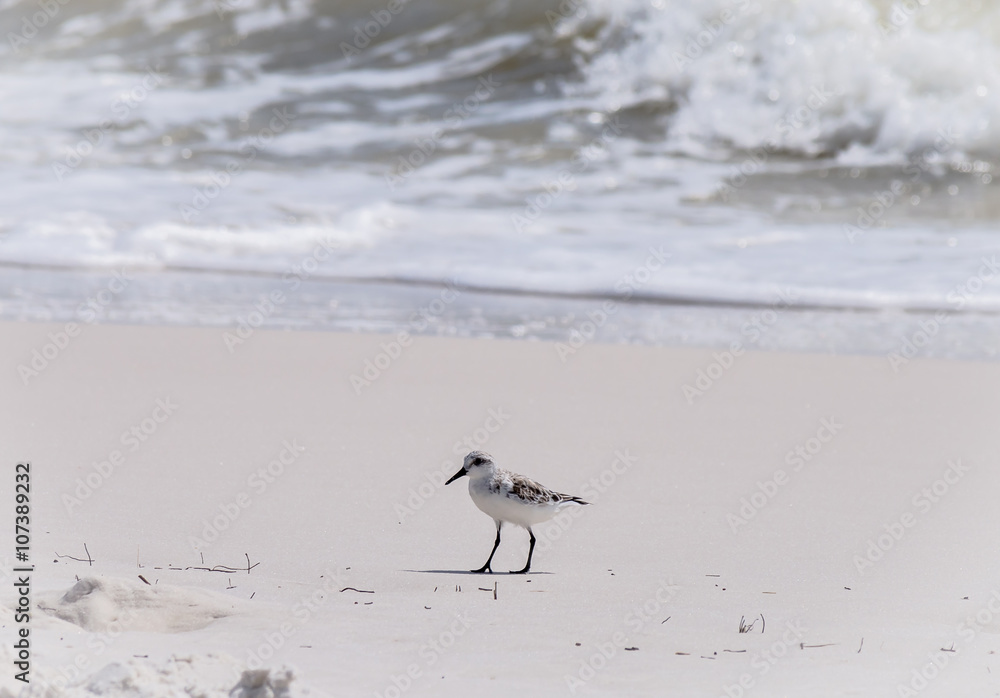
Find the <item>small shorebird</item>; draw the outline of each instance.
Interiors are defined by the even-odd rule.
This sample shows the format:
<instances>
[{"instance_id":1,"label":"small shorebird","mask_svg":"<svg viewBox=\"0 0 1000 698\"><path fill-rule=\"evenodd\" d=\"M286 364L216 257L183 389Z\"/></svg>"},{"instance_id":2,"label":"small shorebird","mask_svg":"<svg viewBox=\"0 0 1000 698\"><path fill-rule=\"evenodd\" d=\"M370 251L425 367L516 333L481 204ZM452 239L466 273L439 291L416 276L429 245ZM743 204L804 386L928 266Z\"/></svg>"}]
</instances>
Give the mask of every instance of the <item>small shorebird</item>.
<instances>
[{"instance_id":1,"label":"small shorebird","mask_svg":"<svg viewBox=\"0 0 1000 698\"><path fill-rule=\"evenodd\" d=\"M510 572L514 574L526 574L529 570L536 540L530 526L550 520L562 507L570 504L583 505L589 504L577 497L555 492L523 476L499 467L490 455L481 451L472 451L465 458L462 468L445 483L447 485L465 475L470 477L469 490L470 496L479 509L494 519L497 530L495 542L489 558L482 567L471 572L478 573L492 573L491 562L500 542L500 532L503 521L515 524L528 530L530 539L529 553L524 569Z\"/></svg>"}]
</instances>

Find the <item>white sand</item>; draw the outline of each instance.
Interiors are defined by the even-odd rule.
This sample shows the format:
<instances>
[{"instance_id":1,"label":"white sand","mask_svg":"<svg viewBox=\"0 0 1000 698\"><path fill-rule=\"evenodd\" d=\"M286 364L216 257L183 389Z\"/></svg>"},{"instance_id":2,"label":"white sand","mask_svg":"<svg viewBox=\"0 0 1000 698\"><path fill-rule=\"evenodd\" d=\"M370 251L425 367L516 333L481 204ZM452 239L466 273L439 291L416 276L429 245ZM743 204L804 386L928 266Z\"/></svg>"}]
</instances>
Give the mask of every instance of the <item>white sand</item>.
<instances>
[{"instance_id":1,"label":"white sand","mask_svg":"<svg viewBox=\"0 0 1000 698\"><path fill-rule=\"evenodd\" d=\"M359 396L350 381L392 336L257 332L230 354L219 330L89 326L25 385L18 371L58 328L39 324L0 325L0 443L6 492L13 490L13 463L32 461L34 598L32 621L34 695L55 695L68 682L71 695L170 695L174 690L225 696L257 654L268 671L245 676L241 695L733 695L991 695L1000 687L1000 565L997 560L1000 365L916 360L895 374L885 359L757 353L741 356L691 405L682 390L713 363L712 351L591 345L561 361L553 344L416 338ZM470 501L464 480L443 489L436 485L458 468L468 438L503 464L560 491L593 498L578 516L539 528L532 574L482 576L457 573L482 565L493 541L493 524ZM4 644L0 696L16 695L22 686L11 677L14 591L8 578L0 591ZM527 534L507 528L494 569L517 569L525 561ZM89 599L62 599L79 578L98 579ZM6 524L0 555L12 566L13 526ZM255 568L229 573L173 568L247 566L246 554ZM13 521L12 496L3 497L0 521ZM787 455L799 445L816 451L807 462ZM761 616L749 634L738 633L738 624Z\"/></svg>"}]
</instances>

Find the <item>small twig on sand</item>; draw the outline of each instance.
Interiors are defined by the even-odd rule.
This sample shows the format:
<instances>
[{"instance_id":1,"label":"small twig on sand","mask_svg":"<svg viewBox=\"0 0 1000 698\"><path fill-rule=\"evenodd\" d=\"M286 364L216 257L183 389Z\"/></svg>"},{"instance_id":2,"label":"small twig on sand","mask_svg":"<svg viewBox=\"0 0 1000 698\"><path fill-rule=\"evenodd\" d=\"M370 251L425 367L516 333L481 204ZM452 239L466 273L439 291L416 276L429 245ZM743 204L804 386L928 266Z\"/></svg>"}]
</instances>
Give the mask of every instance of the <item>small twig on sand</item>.
<instances>
[{"instance_id":1,"label":"small twig on sand","mask_svg":"<svg viewBox=\"0 0 1000 698\"><path fill-rule=\"evenodd\" d=\"M858 650L857 649L857 653L861 653L863 646L864 640L863 636Z\"/></svg>"},{"instance_id":2,"label":"small twig on sand","mask_svg":"<svg viewBox=\"0 0 1000 698\"><path fill-rule=\"evenodd\" d=\"M248 574L261 563L251 563L248 553L245 553L246 561L246 567L234 567L226 565L216 565L212 567L198 566L177 567L168 564L166 567L154 566L154 570L188 571L193 570L211 572L219 572L229 574L246 571Z\"/></svg>"},{"instance_id":3,"label":"small twig on sand","mask_svg":"<svg viewBox=\"0 0 1000 698\"><path fill-rule=\"evenodd\" d=\"M138 578L146 584L149 585L151 585L145 578L142 574L138 575Z\"/></svg>"},{"instance_id":4,"label":"small twig on sand","mask_svg":"<svg viewBox=\"0 0 1000 698\"><path fill-rule=\"evenodd\" d=\"M244 553L247 561L246 567L233 567L225 565L216 565L210 568L202 566L192 566L181 568L171 567L166 568L172 570L195 570L213 572L232 573L245 571L249 574L251 570L261 563L251 563L248 553Z\"/></svg>"},{"instance_id":5,"label":"small twig on sand","mask_svg":"<svg viewBox=\"0 0 1000 698\"><path fill-rule=\"evenodd\" d=\"M341 588L340 593L348 590L360 593L371 593L371 594L375 593L374 590L362 590L352 587L346 587L342 589Z\"/></svg>"},{"instance_id":6,"label":"small twig on sand","mask_svg":"<svg viewBox=\"0 0 1000 698\"><path fill-rule=\"evenodd\" d=\"M830 643L814 645L807 645L803 643L800 643L800 649L822 648L823 647L833 646L838 643Z\"/></svg>"},{"instance_id":7,"label":"small twig on sand","mask_svg":"<svg viewBox=\"0 0 1000 698\"><path fill-rule=\"evenodd\" d=\"M69 555L62 555L57 552L54 552L58 558L65 558L81 562L87 562L89 566L93 565L94 561L88 550L86 543L84 543L84 547L87 558L83 559L74 557Z\"/></svg>"}]
</instances>

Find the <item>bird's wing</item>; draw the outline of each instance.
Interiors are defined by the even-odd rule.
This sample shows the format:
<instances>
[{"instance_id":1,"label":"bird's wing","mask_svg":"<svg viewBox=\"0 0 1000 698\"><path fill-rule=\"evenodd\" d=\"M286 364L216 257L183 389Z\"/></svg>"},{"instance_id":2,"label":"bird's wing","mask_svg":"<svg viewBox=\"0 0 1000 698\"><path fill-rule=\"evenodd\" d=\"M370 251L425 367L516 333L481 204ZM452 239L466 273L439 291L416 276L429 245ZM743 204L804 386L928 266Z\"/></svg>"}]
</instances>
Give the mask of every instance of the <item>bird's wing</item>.
<instances>
[{"instance_id":1,"label":"bird's wing","mask_svg":"<svg viewBox=\"0 0 1000 698\"><path fill-rule=\"evenodd\" d=\"M583 505L587 505L590 503L581 499L580 497L561 493L555 493L556 501L563 502L569 502L578 504Z\"/></svg>"},{"instance_id":2,"label":"bird's wing","mask_svg":"<svg viewBox=\"0 0 1000 698\"><path fill-rule=\"evenodd\" d=\"M559 495L536 482L523 476L517 475L512 475L509 480L510 486L506 496L517 498L528 503L543 504L558 501Z\"/></svg>"}]
</instances>

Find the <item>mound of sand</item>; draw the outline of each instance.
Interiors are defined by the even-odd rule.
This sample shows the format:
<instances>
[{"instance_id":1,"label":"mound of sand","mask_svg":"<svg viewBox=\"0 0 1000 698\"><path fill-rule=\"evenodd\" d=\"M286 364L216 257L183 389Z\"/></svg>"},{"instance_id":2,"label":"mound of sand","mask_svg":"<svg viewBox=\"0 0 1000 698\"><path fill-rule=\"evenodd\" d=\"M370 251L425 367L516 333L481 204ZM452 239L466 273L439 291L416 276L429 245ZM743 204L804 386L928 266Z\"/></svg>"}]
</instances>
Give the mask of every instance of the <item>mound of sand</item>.
<instances>
[{"instance_id":1,"label":"mound of sand","mask_svg":"<svg viewBox=\"0 0 1000 698\"><path fill-rule=\"evenodd\" d=\"M86 577L80 580L58 599L41 595L38 605L42 611L92 632L127 631L150 632L182 632L203 628L218 619L232 615L236 612L237 602L222 595L207 590L163 585L152 586L117 578Z\"/></svg>"}]
</instances>

